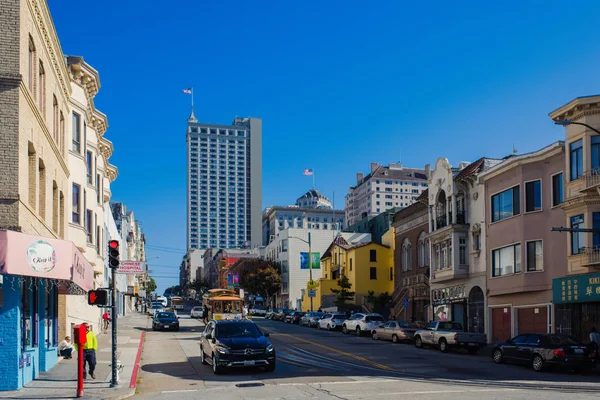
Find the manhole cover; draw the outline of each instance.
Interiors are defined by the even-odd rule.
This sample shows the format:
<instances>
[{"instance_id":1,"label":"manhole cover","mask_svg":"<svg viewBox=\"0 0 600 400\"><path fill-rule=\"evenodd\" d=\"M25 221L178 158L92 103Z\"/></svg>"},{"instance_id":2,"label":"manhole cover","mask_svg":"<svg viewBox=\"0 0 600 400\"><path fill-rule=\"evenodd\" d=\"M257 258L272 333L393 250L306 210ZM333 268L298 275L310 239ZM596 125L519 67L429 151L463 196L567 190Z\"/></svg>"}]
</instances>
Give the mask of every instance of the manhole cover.
<instances>
[{"instance_id":1,"label":"manhole cover","mask_svg":"<svg viewBox=\"0 0 600 400\"><path fill-rule=\"evenodd\" d=\"M235 386L239 388L256 387L264 386L264 383L260 382L251 382L249 383L244 383L236 384Z\"/></svg>"}]
</instances>

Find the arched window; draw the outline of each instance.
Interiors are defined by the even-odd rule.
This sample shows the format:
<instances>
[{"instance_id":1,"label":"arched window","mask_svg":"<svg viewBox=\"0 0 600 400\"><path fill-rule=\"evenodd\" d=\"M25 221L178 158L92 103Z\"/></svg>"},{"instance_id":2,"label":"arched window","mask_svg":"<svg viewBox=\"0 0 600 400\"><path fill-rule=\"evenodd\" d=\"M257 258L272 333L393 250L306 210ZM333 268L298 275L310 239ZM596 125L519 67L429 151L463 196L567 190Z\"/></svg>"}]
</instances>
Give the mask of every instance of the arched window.
<instances>
[{"instance_id":1,"label":"arched window","mask_svg":"<svg viewBox=\"0 0 600 400\"><path fill-rule=\"evenodd\" d=\"M409 240L407 239L406 238L402 246L402 271L406 272L412 269L411 250L411 245Z\"/></svg>"}]
</instances>

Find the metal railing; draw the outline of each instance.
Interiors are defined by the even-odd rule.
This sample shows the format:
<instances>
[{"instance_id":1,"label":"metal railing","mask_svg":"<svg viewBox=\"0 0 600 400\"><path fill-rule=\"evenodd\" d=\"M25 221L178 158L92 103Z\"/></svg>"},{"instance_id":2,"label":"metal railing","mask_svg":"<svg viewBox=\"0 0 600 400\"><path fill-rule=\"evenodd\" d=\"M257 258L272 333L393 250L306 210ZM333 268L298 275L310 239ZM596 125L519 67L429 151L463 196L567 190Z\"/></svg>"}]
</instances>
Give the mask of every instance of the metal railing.
<instances>
[{"instance_id":1,"label":"metal railing","mask_svg":"<svg viewBox=\"0 0 600 400\"><path fill-rule=\"evenodd\" d=\"M588 171L584 172L582 176L585 180L585 188L587 189L598 186L600 185L600 168L595 168Z\"/></svg>"},{"instance_id":2,"label":"metal railing","mask_svg":"<svg viewBox=\"0 0 600 400\"><path fill-rule=\"evenodd\" d=\"M600 247L585 247L582 252L581 255L583 259L583 264L585 265L589 265L600 264Z\"/></svg>"}]
</instances>

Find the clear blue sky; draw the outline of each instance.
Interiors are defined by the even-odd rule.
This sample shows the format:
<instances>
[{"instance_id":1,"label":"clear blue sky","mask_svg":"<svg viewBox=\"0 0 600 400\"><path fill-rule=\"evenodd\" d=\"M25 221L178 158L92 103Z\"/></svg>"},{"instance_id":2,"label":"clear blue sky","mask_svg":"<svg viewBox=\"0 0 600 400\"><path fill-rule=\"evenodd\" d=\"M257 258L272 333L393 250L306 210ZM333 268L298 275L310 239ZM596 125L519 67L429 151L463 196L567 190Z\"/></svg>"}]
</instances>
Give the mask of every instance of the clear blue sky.
<instances>
[{"instance_id":1,"label":"clear blue sky","mask_svg":"<svg viewBox=\"0 0 600 400\"><path fill-rule=\"evenodd\" d=\"M91 2L48 0L64 53L81 56L99 71L102 86L95 105L109 117L107 136L116 147L111 162L119 168L119 177L112 185L113 201L123 201L141 222L148 239L148 258L161 257L150 262L161 291L177 282L178 267L186 245L186 173L185 130L191 99L180 90L195 87L196 115L203 122L230 123L235 115L263 118L263 206L290 204L313 184L310 178L301 175L304 168L314 168L317 188L330 198L335 190L335 206L343 208L343 198L357 171L367 172L371 161L385 164L401 160L406 166L419 167L445 156L454 164L483 156L500 157L511 153L513 142L520 152L531 151L563 138L563 129L553 125L546 114L577 96L600 93L598 34L600 1L584 0L572 5L563 1L502 1L502 6L493 6L481 1L376 2L340 1L173 1L139 0ZM153 245L181 250L173 252L152 251Z\"/></svg>"}]
</instances>

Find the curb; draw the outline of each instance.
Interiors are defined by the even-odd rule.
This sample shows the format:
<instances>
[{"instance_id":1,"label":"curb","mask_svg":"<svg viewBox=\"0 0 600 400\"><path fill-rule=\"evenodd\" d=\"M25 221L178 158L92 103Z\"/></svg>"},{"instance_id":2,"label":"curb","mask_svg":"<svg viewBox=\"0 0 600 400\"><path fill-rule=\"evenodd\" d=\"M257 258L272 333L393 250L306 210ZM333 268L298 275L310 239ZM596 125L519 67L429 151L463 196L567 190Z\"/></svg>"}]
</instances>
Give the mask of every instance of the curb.
<instances>
[{"instance_id":1,"label":"curb","mask_svg":"<svg viewBox=\"0 0 600 400\"><path fill-rule=\"evenodd\" d=\"M127 389L127 391L121 394L112 396L102 397L103 400L119 400L129 398L134 396L135 394L135 389Z\"/></svg>"},{"instance_id":2,"label":"curb","mask_svg":"<svg viewBox=\"0 0 600 400\"><path fill-rule=\"evenodd\" d=\"M139 371L139 367L145 334L145 330L141 332L140 341L138 347L138 349L135 361L130 382L129 388L135 390L137 383L137 378Z\"/></svg>"}]
</instances>

